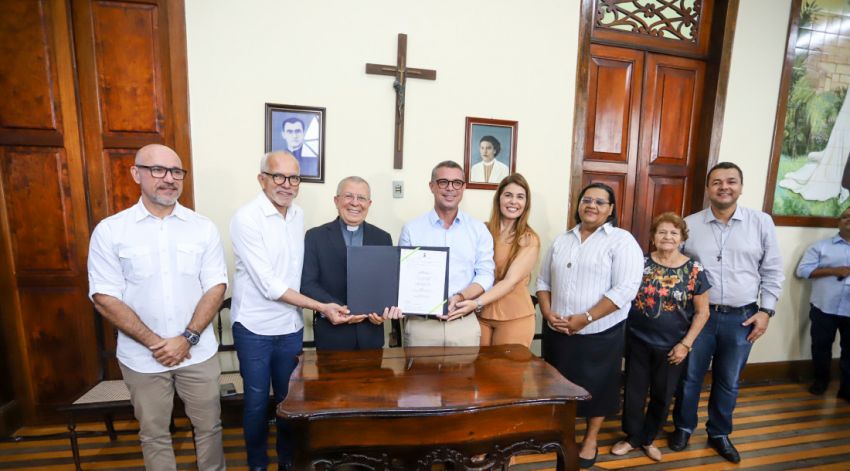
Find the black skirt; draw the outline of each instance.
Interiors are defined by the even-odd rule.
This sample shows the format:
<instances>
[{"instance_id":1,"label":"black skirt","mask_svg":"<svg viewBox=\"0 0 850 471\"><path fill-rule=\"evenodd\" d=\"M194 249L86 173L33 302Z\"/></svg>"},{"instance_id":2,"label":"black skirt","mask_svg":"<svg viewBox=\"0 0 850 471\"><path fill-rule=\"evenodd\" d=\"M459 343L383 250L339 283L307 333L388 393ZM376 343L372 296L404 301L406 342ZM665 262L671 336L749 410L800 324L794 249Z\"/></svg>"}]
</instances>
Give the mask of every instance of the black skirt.
<instances>
[{"instance_id":1,"label":"black skirt","mask_svg":"<svg viewBox=\"0 0 850 471\"><path fill-rule=\"evenodd\" d=\"M620 400L622 358L624 353L624 321L600 333L585 335L567 335L553 330L543 323L542 347L543 358L570 381L586 389L592 396L591 400L577 402L577 417L595 417L615 415L619 412Z\"/></svg>"}]
</instances>

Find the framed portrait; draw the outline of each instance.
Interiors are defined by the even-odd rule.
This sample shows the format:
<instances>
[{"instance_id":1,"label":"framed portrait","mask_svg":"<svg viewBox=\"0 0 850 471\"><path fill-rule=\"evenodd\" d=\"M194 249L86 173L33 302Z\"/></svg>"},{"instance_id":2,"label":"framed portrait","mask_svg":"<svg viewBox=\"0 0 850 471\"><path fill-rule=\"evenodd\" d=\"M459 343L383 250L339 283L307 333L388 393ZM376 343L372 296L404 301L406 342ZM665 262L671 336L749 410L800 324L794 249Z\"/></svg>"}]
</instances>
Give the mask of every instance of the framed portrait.
<instances>
[{"instance_id":1,"label":"framed portrait","mask_svg":"<svg viewBox=\"0 0 850 471\"><path fill-rule=\"evenodd\" d=\"M516 149L518 126L518 121L466 117L466 124L464 160L464 170L468 188L479 189L496 189L502 179L515 171L516 165Z\"/></svg>"},{"instance_id":2,"label":"framed portrait","mask_svg":"<svg viewBox=\"0 0 850 471\"><path fill-rule=\"evenodd\" d=\"M302 182L324 183L325 120L326 108L274 104L265 103L265 152L284 150L293 154L299 162Z\"/></svg>"},{"instance_id":3,"label":"framed portrait","mask_svg":"<svg viewBox=\"0 0 850 471\"><path fill-rule=\"evenodd\" d=\"M850 203L850 101L847 92L850 81L850 6L846 0L793 0L773 141L768 181L763 209L772 215L777 225L835 227L835 219Z\"/></svg>"}]
</instances>

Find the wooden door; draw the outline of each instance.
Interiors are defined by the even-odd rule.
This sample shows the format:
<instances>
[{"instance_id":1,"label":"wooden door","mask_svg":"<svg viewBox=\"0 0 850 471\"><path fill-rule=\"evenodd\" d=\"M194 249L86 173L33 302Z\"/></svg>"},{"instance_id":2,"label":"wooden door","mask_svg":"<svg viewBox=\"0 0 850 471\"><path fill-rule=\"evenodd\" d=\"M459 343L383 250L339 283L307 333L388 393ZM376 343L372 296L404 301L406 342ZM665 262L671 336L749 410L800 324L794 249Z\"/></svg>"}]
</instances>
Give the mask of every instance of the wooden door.
<instances>
[{"instance_id":1,"label":"wooden door","mask_svg":"<svg viewBox=\"0 0 850 471\"><path fill-rule=\"evenodd\" d=\"M642 52L629 49L592 44L589 71L588 100L584 139L584 158L582 162L582 187L591 182L607 183L614 190L616 201L615 209L619 225L628 228L632 226L640 117L641 93L643 80L644 56Z\"/></svg>"},{"instance_id":2,"label":"wooden door","mask_svg":"<svg viewBox=\"0 0 850 471\"><path fill-rule=\"evenodd\" d=\"M87 297L86 257L89 232L81 150L66 3L61 0L11 0L0 2L0 130L0 235L2 258L0 273L2 326L8 352L15 395L26 417L32 418L75 395L94 380L96 369L91 305Z\"/></svg>"},{"instance_id":3,"label":"wooden door","mask_svg":"<svg viewBox=\"0 0 850 471\"><path fill-rule=\"evenodd\" d=\"M0 315L15 399L29 424L55 414L55 405L65 404L94 383L99 373L94 313L87 295L87 247L91 230L100 220L137 202L140 192L128 173L136 150L147 143L163 143L175 149L190 170L184 6L182 0L0 0L0 191L0 288ZM192 207L192 182L187 178L181 203ZM115 335L107 335L113 349ZM112 377L119 376L113 361Z\"/></svg>"},{"instance_id":4,"label":"wooden door","mask_svg":"<svg viewBox=\"0 0 850 471\"><path fill-rule=\"evenodd\" d=\"M598 181L613 187L617 203L616 211L619 226L632 232L644 250L648 249L649 238L648 233L651 219L662 212L671 211L684 215L690 211L690 195L696 165L697 133L699 126L705 69L703 61L645 52L627 48L594 44L590 48L591 57L588 73L587 111L585 123L581 186Z\"/></svg>"},{"instance_id":5,"label":"wooden door","mask_svg":"<svg viewBox=\"0 0 850 471\"><path fill-rule=\"evenodd\" d=\"M185 181L180 203L188 207L194 207L190 152L184 7L183 0L73 0L76 55L79 73L79 88L87 163L89 200L92 229L101 220L135 204L140 197L139 187L132 179L129 169L139 148L150 143L161 143L173 148L182 159L184 167L191 172ZM115 351L116 331L110 323L102 319L107 351ZM106 375L111 378L121 378L115 358L107 364Z\"/></svg>"},{"instance_id":6,"label":"wooden door","mask_svg":"<svg viewBox=\"0 0 850 471\"><path fill-rule=\"evenodd\" d=\"M92 224L135 204L140 196L138 185L132 180L129 170L137 149L149 143L160 143L170 146L182 157L184 168L191 169L189 138L184 8L182 0L73 0L76 58L79 70L80 96L88 171ZM185 205L193 207L193 187L191 179L186 179L180 202Z\"/></svg>"},{"instance_id":7,"label":"wooden door","mask_svg":"<svg viewBox=\"0 0 850 471\"><path fill-rule=\"evenodd\" d=\"M638 168L634 214L633 233L644 250L648 250L650 222L654 217L666 211L671 211L681 215L691 214L690 197L693 187L693 180L697 163L696 154L705 69L704 63L700 60L647 53L644 85L642 95L643 100L639 150L637 158Z\"/></svg>"}]
</instances>

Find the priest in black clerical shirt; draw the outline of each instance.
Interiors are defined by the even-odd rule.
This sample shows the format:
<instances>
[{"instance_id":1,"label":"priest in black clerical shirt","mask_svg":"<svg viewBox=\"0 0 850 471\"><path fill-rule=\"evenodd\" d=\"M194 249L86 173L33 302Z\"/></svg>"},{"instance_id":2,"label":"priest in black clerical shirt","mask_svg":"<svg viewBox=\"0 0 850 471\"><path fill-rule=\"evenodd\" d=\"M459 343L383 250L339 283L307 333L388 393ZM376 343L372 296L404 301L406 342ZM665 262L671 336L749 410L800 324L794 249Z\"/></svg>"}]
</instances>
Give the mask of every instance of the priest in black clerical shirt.
<instances>
[{"instance_id":1,"label":"priest in black clerical shirt","mask_svg":"<svg viewBox=\"0 0 850 471\"><path fill-rule=\"evenodd\" d=\"M300 292L320 302L333 302L343 305L347 305L347 246L392 245L391 235L379 228L365 222L371 204L369 183L360 177L352 176L344 179L339 183L334 201L339 215L335 220L307 231L305 238L305 250ZM383 313L353 313L347 322L335 325L328 319L316 313L313 324L316 348L320 350L357 350L382 348L384 344L384 332L383 323L386 318L397 318L400 313L396 307L387 307Z\"/></svg>"}]
</instances>

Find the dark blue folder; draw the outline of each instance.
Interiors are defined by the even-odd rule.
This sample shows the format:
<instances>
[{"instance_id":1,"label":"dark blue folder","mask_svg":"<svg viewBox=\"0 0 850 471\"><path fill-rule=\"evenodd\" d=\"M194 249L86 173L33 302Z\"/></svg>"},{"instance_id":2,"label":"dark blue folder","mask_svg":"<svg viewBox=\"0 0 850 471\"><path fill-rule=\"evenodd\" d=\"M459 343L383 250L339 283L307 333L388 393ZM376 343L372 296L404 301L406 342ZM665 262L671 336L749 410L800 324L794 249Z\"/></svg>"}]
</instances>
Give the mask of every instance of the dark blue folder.
<instances>
[{"instance_id":1,"label":"dark blue folder","mask_svg":"<svg viewBox=\"0 0 850 471\"><path fill-rule=\"evenodd\" d=\"M352 314L358 314L375 312L379 314L383 313L384 307L398 306L399 274L401 249L415 247L381 246L361 246L359 247L347 247L347 294L348 308ZM439 313L403 313L407 315L434 315L447 313L447 304L444 304ZM449 267L447 258L444 291L444 298L448 298L448 275ZM449 252L448 247L421 247L420 249Z\"/></svg>"}]
</instances>

